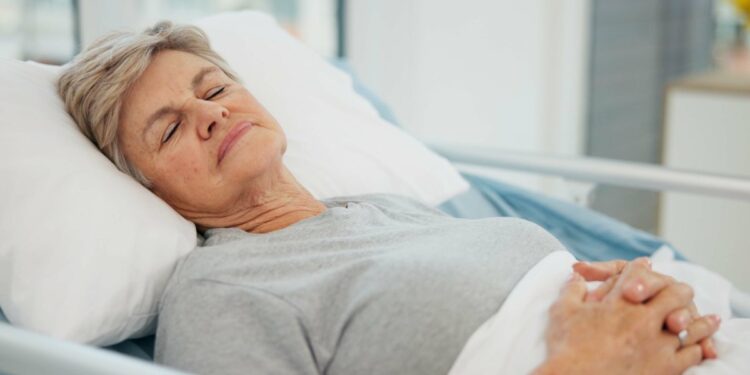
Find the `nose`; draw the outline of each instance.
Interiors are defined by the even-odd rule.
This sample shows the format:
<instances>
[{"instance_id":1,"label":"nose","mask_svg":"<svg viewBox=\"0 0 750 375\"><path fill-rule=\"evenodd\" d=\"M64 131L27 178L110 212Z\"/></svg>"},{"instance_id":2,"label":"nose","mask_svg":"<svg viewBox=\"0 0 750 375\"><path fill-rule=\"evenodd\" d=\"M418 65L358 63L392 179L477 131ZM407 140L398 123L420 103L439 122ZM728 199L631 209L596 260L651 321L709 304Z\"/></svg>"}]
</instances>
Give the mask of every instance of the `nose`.
<instances>
[{"instance_id":1,"label":"nose","mask_svg":"<svg viewBox=\"0 0 750 375\"><path fill-rule=\"evenodd\" d=\"M195 106L194 117L193 122L196 126L198 135L201 139L206 140L211 138L213 132L217 126L221 126L228 118L229 112L227 108L214 102L198 100Z\"/></svg>"}]
</instances>

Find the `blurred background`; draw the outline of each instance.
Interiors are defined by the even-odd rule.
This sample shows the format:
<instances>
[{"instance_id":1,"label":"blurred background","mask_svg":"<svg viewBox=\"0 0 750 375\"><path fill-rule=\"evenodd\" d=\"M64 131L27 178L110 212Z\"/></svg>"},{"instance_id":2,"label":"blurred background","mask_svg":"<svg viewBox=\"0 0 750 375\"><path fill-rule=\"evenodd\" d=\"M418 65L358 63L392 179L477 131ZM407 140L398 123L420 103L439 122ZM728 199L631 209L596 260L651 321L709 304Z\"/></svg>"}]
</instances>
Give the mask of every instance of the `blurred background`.
<instances>
[{"instance_id":1,"label":"blurred background","mask_svg":"<svg viewBox=\"0 0 750 375\"><path fill-rule=\"evenodd\" d=\"M750 0L465 0L180 0L0 0L0 57L63 64L94 39L112 29L141 29L161 19L185 22L219 12L254 8L273 14L286 29L327 59L346 59L357 77L389 104L401 126L420 139L433 142L565 156L589 156L662 165L717 174L750 176L750 59L747 22ZM750 203L672 193L667 194L562 181L556 178L507 173L508 181L545 193L580 202L641 229L664 236L701 263L732 262L728 254L750 250L744 227L750 220Z\"/></svg>"}]
</instances>

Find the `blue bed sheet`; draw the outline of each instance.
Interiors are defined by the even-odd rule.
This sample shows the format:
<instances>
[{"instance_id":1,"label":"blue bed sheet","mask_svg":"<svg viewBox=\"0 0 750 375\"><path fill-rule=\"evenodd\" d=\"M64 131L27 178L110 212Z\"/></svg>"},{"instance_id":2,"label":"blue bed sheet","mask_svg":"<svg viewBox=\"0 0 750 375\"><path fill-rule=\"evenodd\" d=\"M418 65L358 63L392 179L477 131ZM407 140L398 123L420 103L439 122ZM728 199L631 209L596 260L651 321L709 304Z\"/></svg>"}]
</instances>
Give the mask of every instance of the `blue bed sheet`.
<instances>
[{"instance_id":1,"label":"blue bed sheet","mask_svg":"<svg viewBox=\"0 0 750 375\"><path fill-rule=\"evenodd\" d=\"M522 218L542 226L564 244L570 252L580 260L595 261L615 259L632 259L642 256L648 256L667 243L663 240L643 231L631 227L614 219L581 206L522 189L490 178L469 174L463 175L471 184L471 189L441 205L440 209L456 217L469 218L478 218L498 216L505 216ZM683 255L676 251L677 259L685 259Z\"/></svg>"}]
</instances>

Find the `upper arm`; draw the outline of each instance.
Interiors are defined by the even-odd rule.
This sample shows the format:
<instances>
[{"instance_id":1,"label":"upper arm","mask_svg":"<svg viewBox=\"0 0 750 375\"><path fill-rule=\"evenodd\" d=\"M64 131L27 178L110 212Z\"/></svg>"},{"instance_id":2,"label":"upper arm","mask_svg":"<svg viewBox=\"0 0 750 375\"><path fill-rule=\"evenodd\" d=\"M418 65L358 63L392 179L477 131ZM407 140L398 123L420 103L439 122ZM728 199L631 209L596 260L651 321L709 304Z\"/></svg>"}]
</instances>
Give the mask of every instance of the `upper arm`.
<instances>
[{"instance_id":1,"label":"upper arm","mask_svg":"<svg viewBox=\"0 0 750 375\"><path fill-rule=\"evenodd\" d=\"M225 374L240 373L319 374L318 369L306 330L295 308L272 294L250 288L207 281L192 283L165 299L157 330L156 361L166 365L201 374L220 373Z\"/></svg>"}]
</instances>

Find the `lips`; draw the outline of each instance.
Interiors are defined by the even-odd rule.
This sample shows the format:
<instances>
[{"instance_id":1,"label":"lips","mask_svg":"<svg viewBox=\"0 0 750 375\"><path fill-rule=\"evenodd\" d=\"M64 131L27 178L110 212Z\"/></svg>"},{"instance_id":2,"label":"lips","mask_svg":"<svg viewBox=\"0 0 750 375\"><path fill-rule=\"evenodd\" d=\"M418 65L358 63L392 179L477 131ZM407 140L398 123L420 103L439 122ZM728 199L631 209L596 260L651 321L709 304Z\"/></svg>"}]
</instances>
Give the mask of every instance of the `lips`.
<instances>
[{"instance_id":1,"label":"lips","mask_svg":"<svg viewBox=\"0 0 750 375\"><path fill-rule=\"evenodd\" d=\"M223 140L219 148L218 155L218 163L220 163L226 154L240 138L244 134L254 125L250 122L241 122L232 127Z\"/></svg>"}]
</instances>

